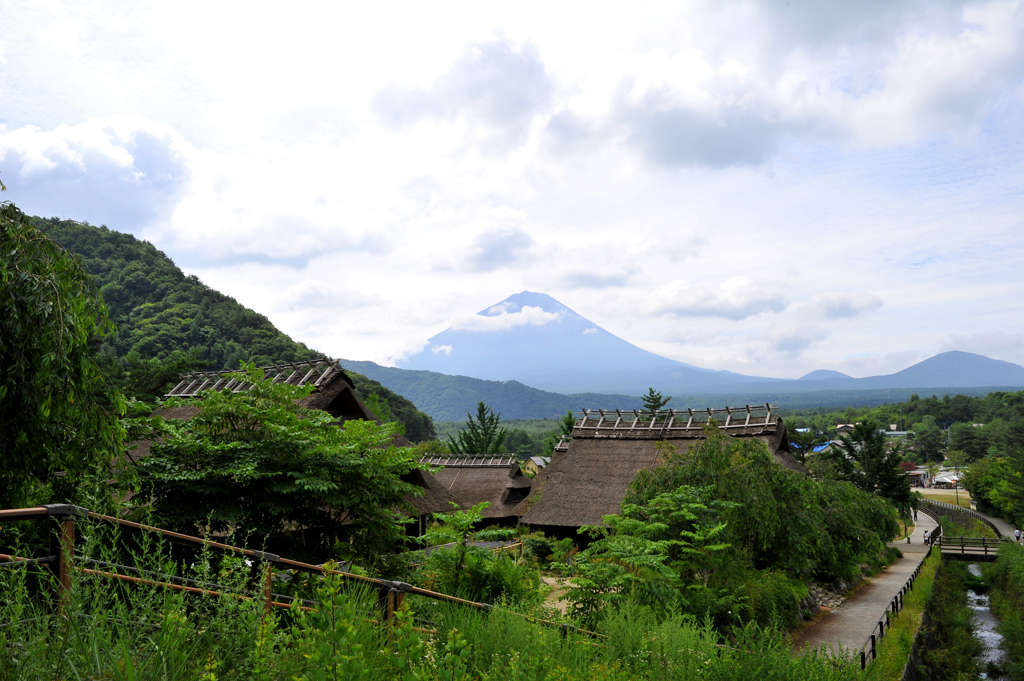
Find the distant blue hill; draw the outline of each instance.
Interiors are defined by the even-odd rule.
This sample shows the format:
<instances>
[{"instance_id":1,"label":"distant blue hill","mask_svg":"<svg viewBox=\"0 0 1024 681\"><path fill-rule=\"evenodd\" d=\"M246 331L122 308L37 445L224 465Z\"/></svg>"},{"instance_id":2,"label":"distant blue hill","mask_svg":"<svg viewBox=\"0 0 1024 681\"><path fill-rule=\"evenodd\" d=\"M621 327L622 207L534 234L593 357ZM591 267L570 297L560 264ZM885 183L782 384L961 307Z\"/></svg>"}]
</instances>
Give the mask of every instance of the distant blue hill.
<instances>
[{"instance_id":1,"label":"distant blue hill","mask_svg":"<svg viewBox=\"0 0 1024 681\"><path fill-rule=\"evenodd\" d=\"M1008 362L962 351L948 351L934 356L894 374L861 378L854 378L835 372L820 371L814 372L798 380L779 381L771 384L771 390L778 393L806 392L826 390L851 390L918 389L925 391L986 387L1012 389L1024 387L1024 367ZM744 391L755 390L758 386L754 384L742 384L736 387ZM825 373L834 374L815 379L811 377Z\"/></svg>"},{"instance_id":2,"label":"distant blue hill","mask_svg":"<svg viewBox=\"0 0 1024 681\"><path fill-rule=\"evenodd\" d=\"M569 409L575 413L584 408L641 409L643 404L638 396L592 393L567 395L539 390L515 381L503 382L380 366L372 362L341 360L343 367L363 375L408 398L420 409L438 421L464 421L468 412L475 412L477 401L483 401L502 415L502 420L549 418L561 417ZM914 391L923 396L946 393L941 389L928 390L919 388L861 390L822 390L806 392L777 392L768 384L758 384L749 392L706 394L675 394L668 406L674 408L705 408L769 403L782 410L815 407L834 409L848 407L874 406L907 400ZM982 396L993 390L985 387L960 389L955 393Z\"/></svg>"},{"instance_id":3,"label":"distant blue hill","mask_svg":"<svg viewBox=\"0 0 1024 681\"><path fill-rule=\"evenodd\" d=\"M849 375L833 370L815 370L803 376L799 380L803 381L814 380L822 380L834 378L852 379Z\"/></svg>"}]
</instances>

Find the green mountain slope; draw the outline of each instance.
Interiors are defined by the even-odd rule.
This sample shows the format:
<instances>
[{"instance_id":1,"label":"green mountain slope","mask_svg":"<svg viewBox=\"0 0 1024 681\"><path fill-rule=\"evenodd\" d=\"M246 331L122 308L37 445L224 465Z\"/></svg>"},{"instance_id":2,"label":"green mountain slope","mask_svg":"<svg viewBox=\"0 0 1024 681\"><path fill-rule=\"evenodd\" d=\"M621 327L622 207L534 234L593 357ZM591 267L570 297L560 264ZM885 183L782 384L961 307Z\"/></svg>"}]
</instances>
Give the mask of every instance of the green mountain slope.
<instances>
[{"instance_id":1,"label":"green mountain slope","mask_svg":"<svg viewBox=\"0 0 1024 681\"><path fill-rule=\"evenodd\" d=\"M89 273L96 279L118 332L103 342L100 350L121 358L135 352L143 359L169 359L174 352L194 351L197 358L211 368L235 367L242 361L264 365L284 361L297 361L319 357L320 353L292 340L274 327L267 317L246 308L230 297L211 289L194 276L187 276L162 252L149 243L106 228L53 219L32 218L33 223L78 256Z\"/></svg>"},{"instance_id":2,"label":"green mountain slope","mask_svg":"<svg viewBox=\"0 0 1024 681\"><path fill-rule=\"evenodd\" d=\"M127 395L150 401L164 394L180 373L187 370L236 368L243 361L259 365L314 359L323 355L279 331L268 318L241 305L234 299L207 286L194 276L186 276L170 258L151 244L124 233L72 221L31 217L31 222L77 256L99 287L118 331L103 340L97 349L103 368ZM374 392L390 406L393 415L406 425L407 436L414 441L434 438L433 421L409 400L362 375L350 374L363 398Z\"/></svg>"},{"instance_id":3,"label":"green mountain slope","mask_svg":"<svg viewBox=\"0 0 1024 681\"><path fill-rule=\"evenodd\" d=\"M577 411L582 408L614 408L627 409L642 408L641 398L622 395L592 394L567 395L539 390L515 381L491 381L461 376L451 376L430 371L401 369L380 366L372 362L341 360L344 367L355 370L412 399L421 409L438 421L465 420L467 412L475 412L477 402L484 401L506 420L557 418L564 416L567 410Z\"/></svg>"}]
</instances>

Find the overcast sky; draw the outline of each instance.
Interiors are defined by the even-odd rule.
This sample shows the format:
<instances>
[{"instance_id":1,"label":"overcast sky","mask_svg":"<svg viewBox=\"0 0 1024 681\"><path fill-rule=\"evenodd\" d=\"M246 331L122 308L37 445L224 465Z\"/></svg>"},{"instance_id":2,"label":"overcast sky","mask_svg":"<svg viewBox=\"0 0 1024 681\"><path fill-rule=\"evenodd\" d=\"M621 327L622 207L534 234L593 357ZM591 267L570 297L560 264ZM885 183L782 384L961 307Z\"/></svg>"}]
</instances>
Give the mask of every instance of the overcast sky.
<instances>
[{"instance_id":1,"label":"overcast sky","mask_svg":"<svg viewBox=\"0 0 1024 681\"><path fill-rule=\"evenodd\" d=\"M942 350L961 349L1024 364L1024 135L1024 8L1021 3L887 0L651 3L430 3L0 2L0 174L9 198L30 213L87 221L148 239L188 272L270 318L281 330L333 356L390 363L460 318L523 290L544 292L617 335L653 352L701 366L782 378L825 367L860 376L893 372Z\"/></svg>"}]
</instances>

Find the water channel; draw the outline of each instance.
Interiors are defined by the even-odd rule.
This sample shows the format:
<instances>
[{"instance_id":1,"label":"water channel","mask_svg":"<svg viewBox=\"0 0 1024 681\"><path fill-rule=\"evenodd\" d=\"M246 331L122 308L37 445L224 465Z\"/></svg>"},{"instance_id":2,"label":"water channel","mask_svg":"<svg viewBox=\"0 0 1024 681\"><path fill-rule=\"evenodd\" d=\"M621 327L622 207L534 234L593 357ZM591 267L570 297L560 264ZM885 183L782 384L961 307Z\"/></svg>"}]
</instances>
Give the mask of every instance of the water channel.
<instances>
[{"instance_id":1,"label":"water channel","mask_svg":"<svg viewBox=\"0 0 1024 681\"><path fill-rule=\"evenodd\" d=\"M973 618L976 629L975 634L976 638L982 642L985 649L980 659L983 670L989 667L990 662L1002 667L1005 653L1001 647L1003 636L997 632L998 621L991 611L989 598L968 588L968 605L974 611ZM982 573L980 567L977 563L972 563L967 567L973 576L981 577ZM981 674L981 679L1002 678L998 676L990 676L984 670Z\"/></svg>"}]
</instances>

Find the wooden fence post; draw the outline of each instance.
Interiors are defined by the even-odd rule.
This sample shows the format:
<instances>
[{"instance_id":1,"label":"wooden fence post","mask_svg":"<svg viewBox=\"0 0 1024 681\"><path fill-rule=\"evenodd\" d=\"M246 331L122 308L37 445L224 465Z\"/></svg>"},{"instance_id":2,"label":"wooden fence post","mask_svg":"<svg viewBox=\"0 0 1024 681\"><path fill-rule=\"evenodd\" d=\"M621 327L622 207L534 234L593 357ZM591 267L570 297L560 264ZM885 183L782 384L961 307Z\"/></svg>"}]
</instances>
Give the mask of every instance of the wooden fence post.
<instances>
[{"instance_id":1,"label":"wooden fence post","mask_svg":"<svg viewBox=\"0 0 1024 681\"><path fill-rule=\"evenodd\" d=\"M269 615L272 609L272 589L274 568L274 564L280 561L280 556L262 551L254 551L253 554L257 561L253 566L259 570L265 569L266 573L263 576L262 593L264 604L264 614Z\"/></svg>"},{"instance_id":2,"label":"wooden fence post","mask_svg":"<svg viewBox=\"0 0 1024 681\"><path fill-rule=\"evenodd\" d=\"M57 578L59 607L62 614L66 613L69 606L72 586L71 574L73 569L74 547L76 536L76 526L75 515L88 515L88 510L68 504L53 504L46 506L48 517L54 517L59 525L50 532L50 555L56 557L56 565L51 564L51 568Z\"/></svg>"}]
</instances>

